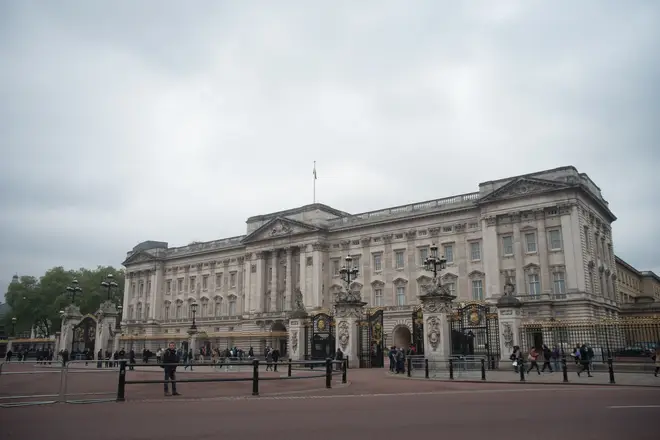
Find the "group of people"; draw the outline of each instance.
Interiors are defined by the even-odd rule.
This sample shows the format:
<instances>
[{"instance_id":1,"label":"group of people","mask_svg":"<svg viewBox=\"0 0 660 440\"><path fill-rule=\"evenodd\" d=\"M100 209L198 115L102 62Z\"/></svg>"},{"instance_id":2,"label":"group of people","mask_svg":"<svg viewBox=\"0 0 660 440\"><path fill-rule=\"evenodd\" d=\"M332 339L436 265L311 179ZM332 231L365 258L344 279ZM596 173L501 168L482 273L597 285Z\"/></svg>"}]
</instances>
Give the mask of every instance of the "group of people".
<instances>
[{"instance_id":1,"label":"group of people","mask_svg":"<svg viewBox=\"0 0 660 440\"><path fill-rule=\"evenodd\" d=\"M558 346L554 346L551 350L547 345L543 344L540 349L534 347L530 349L525 358L523 353L519 346L514 346L513 351L510 357L515 372L519 373L521 368L524 368L525 360L529 363L526 372L528 375L532 370L536 370L539 375L547 370L550 374L556 371L561 371L560 365L562 354ZM593 349L589 344L585 343L575 347L570 354L574 362L580 367L577 372L578 377L586 371L588 377L592 377L592 366L594 355ZM542 362L542 368L539 367L539 362Z\"/></svg>"},{"instance_id":2,"label":"group of people","mask_svg":"<svg viewBox=\"0 0 660 440\"><path fill-rule=\"evenodd\" d=\"M388 355L389 363L389 368L390 372L397 374L405 374L406 356L412 356L416 354L416 347L412 344L406 348L400 347L398 348L395 346L390 347Z\"/></svg>"}]
</instances>

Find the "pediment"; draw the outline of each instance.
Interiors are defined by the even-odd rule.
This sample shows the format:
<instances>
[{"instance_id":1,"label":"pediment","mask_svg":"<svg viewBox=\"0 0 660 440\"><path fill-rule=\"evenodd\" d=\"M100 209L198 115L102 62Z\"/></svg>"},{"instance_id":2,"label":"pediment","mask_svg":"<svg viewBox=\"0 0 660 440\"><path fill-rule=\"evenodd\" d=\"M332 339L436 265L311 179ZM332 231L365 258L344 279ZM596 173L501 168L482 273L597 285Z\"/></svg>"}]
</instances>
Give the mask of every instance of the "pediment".
<instances>
[{"instance_id":1,"label":"pediment","mask_svg":"<svg viewBox=\"0 0 660 440\"><path fill-rule=\"evenodd\" d=\"M479 203L489 202L497 200L509 199L522 197L570 188L570 185L564 183L542 179L527 177L522 177L513 180L480 199Z\"/></svg>"},{"instance_id":2,"label":"pediment","mask_svg":"<svg viewBox=\"0 0 660 440\"><path fill-rule=\"evenodd\" d=\"M429 284L433 281L432 278L426 275L420 275L416 280L419 285L425 285Z\"/></svg>"},{"instance_id":3,"label":"pediment","mask_svg":"<svg viewBox=\"0 0 660 440\"><path fill-rule=\"evenodd\" d=\"M125 260L122 264L124 266L141 263L159 261L156 257L144 251L132 255Z\"/></svg>"},{"instance_id":4,"label":"pediment","mask_svg":"<svg viewBox=\"0 0 660 440\"><path fill-rule=\"evenodd\" d=\"M285 237L319 231L320 228L303 222L281 217L276 217L266 223L243 239L241 243L248 243Z\"/></svg>"}]
</instances>

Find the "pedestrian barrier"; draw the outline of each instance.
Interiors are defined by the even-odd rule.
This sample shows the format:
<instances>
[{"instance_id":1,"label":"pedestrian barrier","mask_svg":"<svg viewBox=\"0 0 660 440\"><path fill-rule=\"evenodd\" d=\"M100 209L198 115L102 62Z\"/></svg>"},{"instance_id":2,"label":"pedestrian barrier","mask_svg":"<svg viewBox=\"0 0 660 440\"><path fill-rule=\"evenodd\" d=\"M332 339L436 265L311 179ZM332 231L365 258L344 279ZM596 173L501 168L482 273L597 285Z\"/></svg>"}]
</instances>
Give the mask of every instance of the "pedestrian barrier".
<instances>
[{"instance_id":1,"label":"pedestrian barrier","mask_svg":"<svg viewBox=\"0 0 660 440\"><path fill-rule=\"evenodd\" d=\"M286 376L270 377L260 375L260 366L265 365L258 360L254 360L250 362L234 362L233 366L250 366L252 370L251 376L237 377L214 377L177 379L172 381L177 384L184 383L240 382L251 382L252 388L252 396L259 396L259 383L264 381L325 378L325 388L332 388L332 380L333 376L341 374L341 383L347 383L347 362L327 359L322 361L295 361L289 360L285 363L279 363L280 367L286 365L287 369ZM127 379L127 361L120 361L116 397L116 401L122 402L126 400L126 385L149 384L164 384L172 382L163 378L158 380L154 379L136 380ZM302 375L293 375L294 367L301 365L312 365L316 365L318 372ZM171 364L145 364L141 366L160 367L173 366ZM183 364L176 364L178 369Z\"/></svg>"},{"instance_id":2,"label":"pedestrian barrier","mask_svg":"<svg viewBox=\"0 0 660 440\"><path fill-rule=\"evenodd\" d=\"M60 396L60 401L64 403L79 404L115 401L116 392L115 385L117 376L119 369L119 362L109 361L102 362L83 360L68 361L64 371Z\"/></svg>"},{"instance_id":3,"label":"pedestrian barrier","mask_svg":"<svg viewBox=\"0 0 660 440\"><path fill-rule=\"evenodd\" d=\"M54 361L38 361L32 359L25 361L0 362L0 408L23 406L52 404L60 401L60 393L64 376L61 363Z\"/></svg>"}]
</instances>

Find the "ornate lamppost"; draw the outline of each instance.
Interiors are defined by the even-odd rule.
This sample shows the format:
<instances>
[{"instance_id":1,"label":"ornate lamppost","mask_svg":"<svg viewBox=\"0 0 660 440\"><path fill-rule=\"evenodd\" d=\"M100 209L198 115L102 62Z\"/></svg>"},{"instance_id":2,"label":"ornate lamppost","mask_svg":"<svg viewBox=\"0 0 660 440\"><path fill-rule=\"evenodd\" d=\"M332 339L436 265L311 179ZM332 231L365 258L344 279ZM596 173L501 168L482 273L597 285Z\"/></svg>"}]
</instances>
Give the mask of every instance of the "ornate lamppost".
<instances>
[{"instance_id":1,"label":"ornate lamppost","mask_svg":"<svg viewBox=\"0 0 660 440\"><path fill-rule=\"evenodd\" d=\"M101 286L107 289L107 300L110 301L111 299L112 289L114 289L118 287L118 285L114 280L113 274L110 273L106 275L106 280L101 283Z\"/></svg>"},{"instance_id":2,"label":"ornate lamppost","mask_svg":"<svg viewBox=\"0 0 660 440\"><path fill-rule=\"evenodd\" d=\"M359 274L359 269L353 266L353 258L349 255L345 257L345 265L342 266L339 272L341 278L345 283L346 286L344 294L340 293L338 300L344 302L349 301L347 302L361 301L359 293L356 295L352 292L350 288L351 282L355 281Z\"/></svg>"},{"instance_id":3,"label":"ornate lamppost","mask_svg":"<svg viewBox=\"0 0 660 440\"><path fill-rule=\"evenodd\" d=\"M123 306L122 305L118 305L117 307L117 311L116 324L115 328L117 331L121 331L121 323Z\"/></svg>"},{"instance_id":4,"label":"ornate lamppost","mask_svg":"<svg viewBox=\"0 0 660 440\"><path fill-rule=\"evenodd\" d=\"M189 333L193 334L197 332L197 328L195 318L198 305L195 301L190 305L193 317L192 324L190 327L189 332Z\"/></svg>"},{"instance_id":5,"label":"ornate lamppost","mask_svg":"<svg viewBox=\"0 0 660 440\"><path fill-rule=\"evenodd\" d=\"M433 272L433 278L436 284L440 284L438 276L439 273L446 268L446 263L447 261L444 256L438 256L438 247L433 243L430 248L430 254L424 261L424 269L428 271Z\"/></svg>"},{"instance_id":6,"label":"ornate lamppost","mask_svg":"<svg viewBox=\"0 0 660 440\"><path fill-rule=\"evenodd\" d=\"M72 285L67 287L66 289L69 293L71 296L71 303L74 304L76 295L82 293L82 289L80 288L79 283L77 279L73 279L75 280L72 280Z\"/></svg>"},{"instance_id":7,"label":"ornate lamppost","mask_svg":"<svg viewBox=\"0 0 660 440\"><path fill-rule=\"evenodd\" d=\"M17 318L16 317L12 317L11 319L12 329L11 336L14 337L15 335L15 327L17 322Z\"/></svg>"}]
</instances>

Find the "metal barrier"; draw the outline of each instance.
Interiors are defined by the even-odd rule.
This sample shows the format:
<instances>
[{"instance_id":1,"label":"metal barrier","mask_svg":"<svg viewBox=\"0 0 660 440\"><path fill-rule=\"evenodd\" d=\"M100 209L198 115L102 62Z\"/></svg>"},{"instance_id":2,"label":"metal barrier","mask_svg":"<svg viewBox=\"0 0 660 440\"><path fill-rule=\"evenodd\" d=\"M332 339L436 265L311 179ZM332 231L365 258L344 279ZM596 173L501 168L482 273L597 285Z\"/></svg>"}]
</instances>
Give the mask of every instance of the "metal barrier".
<instances>
[{"instance_id":1,"label":"metal barrier","mask_svg":"<svg viewBox=\"0 0 660 440\"><path fill-rule=\"evenodd\" d=\"M61 363L55 361L47 362L32 360L27 361L5 362L0 363L0 408L52 404L60 401L62 383L64 375ZM34 392L28 391L37 388Z\"/></svg>"},{"instance_id":2,"label":"metal barrier","mask_svg":"<svg viewBox=\"0 0 660 440\"><path fill-rule=\"evenodd\" d=\"M76 360L68 362L64 371L62 385L60 393L60 401L64 403L78 404L108 402L116 400L116 377L119 371L119 363L111 362L105 362L100 363L83 360ZM77 380L82 380L83 387L78 387Z\"/></svg>"},{"instance_id":3,"label":"metal barrier","mask_svg":"<svg viewBox=\"0 0 660 440\"><path fill-rule=\"evenodd\" d=\"M486 380L487 358L483 356L458 356L447 358L437 358L431 359L408 356L406 359L406 373L408 377L443 378L452 379L461 378Z\"/></svg>"},{"instance_id":4,"label":"metal barrier","mask_svg":"<svg viewBox=\"0 0 660 440\"><path fill-rule=\"evenodd\" d=\"M287 369L287 376L273 377L266 377L260 376L260 366L262 365L259 360L254 360L250 362L235 362L234 366L250 366L252 371L251 376L241 377L222 377L175 379L174 381L165 379L155 380L133 380L127 379L127 367L128 365L126 361L120 361L116 397L116 401L126 401L126 386L136 384L150 384L189 383L234 382L252 382L252 396L259 396L259 383L263 381L280 380L306 379L313 378L325 378L325 388L332 388L332 380L333 376L340 374L342 383L347 383L347 361L336 361L331 359L327 359L323 361L293 361L289 360L285 363L278 363L282 366L286 365ZM318 374L297 375L293 375L292 372L297 365L309 365L313 364L320 368L323 367ZM174 364L164 364L143 364L140 366L159 367L172 367ZM182 364L176 364L176 368L181 367ZM335 366L340 367L335 370Z\"/></svg>"}]
</instances>

